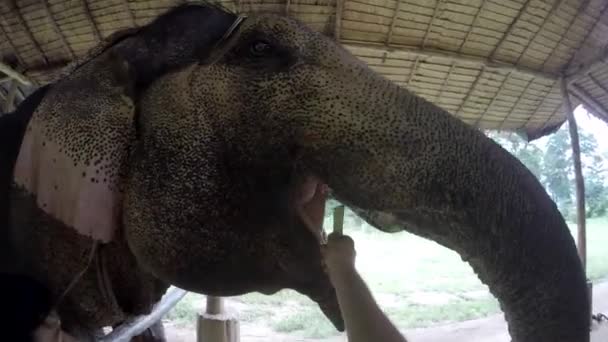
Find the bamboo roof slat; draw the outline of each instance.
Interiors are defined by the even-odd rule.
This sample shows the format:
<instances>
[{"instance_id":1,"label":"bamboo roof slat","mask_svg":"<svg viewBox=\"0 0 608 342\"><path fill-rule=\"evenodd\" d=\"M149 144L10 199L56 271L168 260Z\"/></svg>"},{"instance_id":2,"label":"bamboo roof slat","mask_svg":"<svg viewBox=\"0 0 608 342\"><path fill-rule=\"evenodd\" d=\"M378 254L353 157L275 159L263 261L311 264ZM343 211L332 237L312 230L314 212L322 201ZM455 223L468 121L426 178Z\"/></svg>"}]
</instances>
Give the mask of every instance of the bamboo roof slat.
<instances>
[{"instance_id":1,"label":"bamboo roof slat","mask_svg":"<svg viewBox=\"0 0 608 342\"><path fill-rule=\"evenodd\" d=\"M221 0L221 4L242 13L260 12L290 15L306 23L315 30L331 34L356 56L377 72L444 108L474 126L524 131L532 138L551 131L565 120L556 83L564 72L572 88L575 102L585 104L598 116L608 120L608 65L606 59L608 28L608 0L293 0ZM52 81L69 62L84 55L103 39L121 29L144 25L183 0L8 0L0 4L0 62L16 70L20 70L36 84Z\"/></svg>"}]
</instances>

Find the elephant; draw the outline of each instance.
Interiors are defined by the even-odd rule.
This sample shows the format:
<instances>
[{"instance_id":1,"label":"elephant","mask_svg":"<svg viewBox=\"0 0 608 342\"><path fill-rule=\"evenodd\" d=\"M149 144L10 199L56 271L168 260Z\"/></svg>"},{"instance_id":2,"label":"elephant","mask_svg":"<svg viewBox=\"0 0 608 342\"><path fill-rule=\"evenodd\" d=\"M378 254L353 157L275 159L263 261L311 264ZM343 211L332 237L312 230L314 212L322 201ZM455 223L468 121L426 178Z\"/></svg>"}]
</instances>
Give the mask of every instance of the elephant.
<instances>
[{"instance_id":1,"label":"elephant","mask_svg":"<svg viewBox=\"0 0 608 342\"><path fill-rule=\"evenodd\" d=\"M50 88L35 108L15 147L5 153L14 171L9 171L9 234L15 260L23 260L21 268L47 285L57 297L84 265L92 264L58 307L66 325L92 329L124 319L125 313L145 312L170 284L205 295L230 296L256 291L271 294L283 288L293 288L313 298L338 329L344 329L333 289L322 270L316 238L309 228L319 229L324 199L319 190L324 187L373 226L387 233L404 230L434 241L459 253L501 304L513 342L546 341L589 342L590 313L585 274L572 237L561 214L540 183L522 163L481 132L423 98L377 74L338 43L291 18L266 13L242 17L223 10L226 19L213 24L224 34L192 50L175 48L175 52L192 58L173 58L174 63L142 63L110 45ZM148 52L148 58L170 59L163 49ZM182 41L197 41L196 35Z\"/></svg>"},{"instance_id":2,"label":"elephant","mask_svg":"<svg viewBox=\"0 0 608 342\"><path fill-rule=\"evenodd\" d=\"M0 159L5 167L0 172L2 190L0 219L3 245L0 271L24 274L47 286L67 331L83 339L92 338L101 327L115 325L134 315L147 313L171 284L202 293L226 296L255 291L270 294L285 288L294 289L319 303L321 309L341 332L344 328L334 290L322 267L318 242L306 224L314 224L319 230L324 214L324 199L314 196L316 183L293 172L277 169L277 179L270 172L231 196L233 207L208 204L204 213L180 213L199 224L183 223L200 234L199 246L189 243L191 250L198 249L197 255L183 254L186 258L197 257L205 281L167 281L162 269L154 270L137 260L123 228L124 196L133 194L125 188L127 176L125 167L137 140L137 100L157 77L184 67L205 63L213 49L241 18L217 6L189 4L176 7L142 28L120 32L73 64L63 79L39 89L24 101L15 112L0 118ZM197 199L223 203L228 193L216 193L217 198ZM238 206L240 200L251 201L247 206ZM185 251L166 250L168 256ZM175 272L187 272L176 264Z\"/></svg>"}]
</instances>

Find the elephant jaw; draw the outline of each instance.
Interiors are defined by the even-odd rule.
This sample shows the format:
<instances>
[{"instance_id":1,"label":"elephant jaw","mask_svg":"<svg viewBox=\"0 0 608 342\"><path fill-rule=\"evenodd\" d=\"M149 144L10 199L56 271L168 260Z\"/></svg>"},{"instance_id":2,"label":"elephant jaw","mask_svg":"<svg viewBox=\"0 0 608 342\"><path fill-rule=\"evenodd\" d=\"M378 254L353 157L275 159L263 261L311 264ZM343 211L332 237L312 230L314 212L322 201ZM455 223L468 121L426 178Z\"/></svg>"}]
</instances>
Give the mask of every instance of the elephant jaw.
<instances>
[{"instance_id":1,"label":"elephant jaw","mask_svg":"<svg viewBox=\"0 0 608 342\"><path fill-rule=\"evenodd\" d=\"M297 189L295 204L295 209L298 216L304 224L320 243L324 242L325 238L325 233L323 228L323 224L325 213L325 208L328 191L328 186L315 176L307 176L304 181Z\"/></svg>"}]
</instances>

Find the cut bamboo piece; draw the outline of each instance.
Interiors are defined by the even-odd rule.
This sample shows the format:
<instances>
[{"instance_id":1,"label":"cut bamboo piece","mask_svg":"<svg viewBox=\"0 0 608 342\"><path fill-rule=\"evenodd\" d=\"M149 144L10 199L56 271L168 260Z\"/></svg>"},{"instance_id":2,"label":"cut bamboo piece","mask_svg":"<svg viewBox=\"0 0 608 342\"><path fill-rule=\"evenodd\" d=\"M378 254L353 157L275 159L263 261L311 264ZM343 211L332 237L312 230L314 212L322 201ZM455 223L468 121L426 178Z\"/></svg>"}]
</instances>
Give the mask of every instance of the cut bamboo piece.
<instances>
[{"instance_id":1,"label":"cut bamboo piece","mask_svg":"<svg viewBox=\"0 0 608 342\"><path fill-rule=\"evenodd\" d=\"M335 208L334 209L334 214L333 231L334 233L342 235L343 231L344 219L345 206L341 205Z\"/></svg>"}]
</instances>

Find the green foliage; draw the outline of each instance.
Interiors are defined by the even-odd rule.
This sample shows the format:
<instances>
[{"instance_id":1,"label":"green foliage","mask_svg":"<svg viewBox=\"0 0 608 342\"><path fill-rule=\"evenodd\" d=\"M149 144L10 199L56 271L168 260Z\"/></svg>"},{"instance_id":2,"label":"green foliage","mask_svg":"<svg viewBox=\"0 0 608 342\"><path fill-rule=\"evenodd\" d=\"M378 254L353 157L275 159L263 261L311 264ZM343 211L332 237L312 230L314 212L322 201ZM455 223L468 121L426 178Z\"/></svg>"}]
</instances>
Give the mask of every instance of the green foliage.
<instances>
[{"instance_id":1,"label":"green foliage","mask_svg":"<svg viewBox=\"0 0 608 342\"><path fill-rule=\"evenodd\" d=\"M573 207L573 189L574 184L571 180L573 173L573 165L569 134L566 124L559 130L550 136L547 145L544 155L544 173L547 189L562 212L564 216L568 218Z\"/></svg>"},{"instance_id":2,"label":"green foliage","mask_svg":"<svg viewBox=\"0 0 608 342\"><path fill-rule=\"evenodd\" d=\"M518 159L535 175L537 179L542 180L543 170L543 151L538 147L525 141L520 137L512 133L496 132L486 132L487 136L491 138L499 144Z\"/></svg>"},{"instance_id":3,"label":"green foliage","mask_svg":"<svg viewBox=\"0 0 608 342\"><path fill-rule=\"evenodd\" d=\"M186 326L196 321L197 314L198 310L193 294L188 294L164 317L180 325Z\"/></svg>"},{"instance_id":4,"label":"green foliage","mask_svg":"<svg viewBox=\"0 0 608 342\"><path fill-rule=\"evenodd\" d=\"M575 189L573 161L568 124L565 124L555 133L548 137L546 145L542 148L533 143L528 143L515 134L495 132L488 132L487 135L520 160L539 180L556 203L565 218L572 221L576 219L575 202ZM608 214L608 188L606 184L606 167L603 162L608 156L608 150L602 155L598 150L598 144L594 136L579 128L579 140L585 185L587 217L598 217Z\"/></svg>"}]
</instances>

